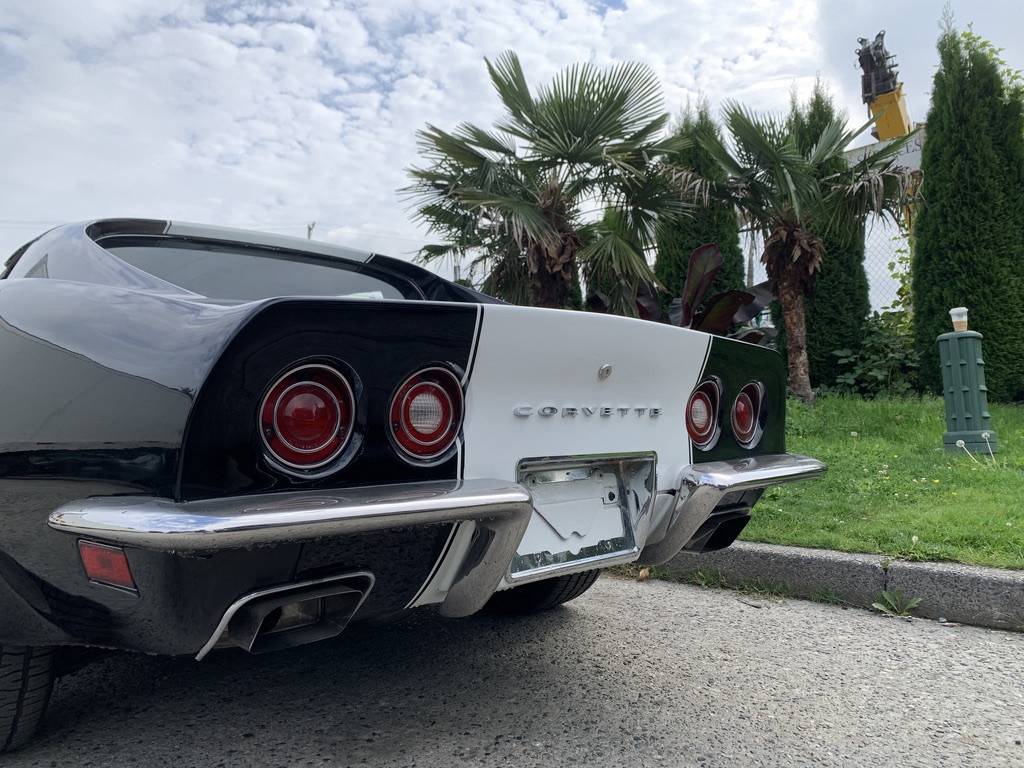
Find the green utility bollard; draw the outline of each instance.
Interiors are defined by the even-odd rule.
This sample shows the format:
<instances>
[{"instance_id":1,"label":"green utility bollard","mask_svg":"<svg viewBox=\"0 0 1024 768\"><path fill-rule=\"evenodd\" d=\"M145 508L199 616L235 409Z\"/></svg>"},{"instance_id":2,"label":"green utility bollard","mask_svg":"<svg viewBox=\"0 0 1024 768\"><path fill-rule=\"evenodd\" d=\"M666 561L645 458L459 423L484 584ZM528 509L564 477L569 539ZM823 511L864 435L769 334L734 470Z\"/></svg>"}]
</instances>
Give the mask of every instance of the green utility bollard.
<instances>
[{"instance_id":1,"label":"green utility bollard","mask_svg":"<svg viewBox=\"0 0 1024 768\"><path fill-rule=\"evenodd\" d=\"M987 389L985 383L982 353L982 334L967 329L967 309L957 308L950 312L957 330L938 336L938 341L943 383L947 429L943 437L945 450L957 451L965 447L970 451L986 453L997 451L996 432L990 428L990 416L987 406Z\"/></svg>"}]
</instances>

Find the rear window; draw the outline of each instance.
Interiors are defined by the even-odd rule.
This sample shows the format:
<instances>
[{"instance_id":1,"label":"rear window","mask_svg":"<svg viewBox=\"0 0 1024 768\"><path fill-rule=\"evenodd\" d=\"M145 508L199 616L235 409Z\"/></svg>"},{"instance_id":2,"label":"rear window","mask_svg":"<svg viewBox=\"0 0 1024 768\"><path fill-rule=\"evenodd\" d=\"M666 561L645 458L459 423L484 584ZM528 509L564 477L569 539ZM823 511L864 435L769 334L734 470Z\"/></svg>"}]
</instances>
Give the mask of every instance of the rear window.
<instances>
[{"instance_id":1,"label":"rear window","mask_svg":"<svg viewBox=\"0 0 1024 768\"><path fill-rule=\"evenodd\" d=\"M265 250L188 241L133 238L103 238L101 245L125 262L158 278L191 292L212 298L239 301L248 301L279 296L342 296L389 299L413 298L411 288L398 279L392 280L367 268L325 258Z\"/></svg>"}]
</instances>

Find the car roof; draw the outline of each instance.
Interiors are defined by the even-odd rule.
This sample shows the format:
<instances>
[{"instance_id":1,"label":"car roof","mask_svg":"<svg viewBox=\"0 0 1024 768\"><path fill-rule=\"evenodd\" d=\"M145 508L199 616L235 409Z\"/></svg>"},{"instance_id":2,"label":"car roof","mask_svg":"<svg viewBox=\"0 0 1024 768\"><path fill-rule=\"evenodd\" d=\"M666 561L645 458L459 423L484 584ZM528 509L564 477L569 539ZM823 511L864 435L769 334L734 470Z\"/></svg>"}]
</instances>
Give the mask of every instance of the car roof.
<instances>
[{"instance_id":1,"label":"car roof","mask_svg":"<svg viewBox=\"0 0 1024 768\"><path fill-rule=\"evenodd\" d=\"M110 258L115 258L106 248L111 239L125 237L177 237L185 239L272 249L288 253L313 254L347 262L357 269L362 265L375 270L384 270L413 284L421 295L422 300L482 303L505 303L471 288L449 281L421 266L408 261L321 241L214 225L163 219L124 218L104 218L56 227L17 250L0 271L0 278L8 276L22 256L36 249L62 245L49 253L52 276L67 275L52 268L59 264L72 265L79 280L82 268L87 270L106 254ZM110 279L110 270L102 269L92 277L101 283ZM82 250L83 241L96 250ZM147 275L151 283L158 279Z\"/></svg>"},{"instance_id":2,"label":"car roof","mask_svg":"<svg viewBox=\"0 0 1024 768\"><path fill-rule=\"evenodd\" d=\"M177 236L219 240L278 248L337 257L353 261L365 263L371 258L371 253L327 242L277 234L190 222L169 220L166 224L163 234Z\"/></svg>"}]
</instances>

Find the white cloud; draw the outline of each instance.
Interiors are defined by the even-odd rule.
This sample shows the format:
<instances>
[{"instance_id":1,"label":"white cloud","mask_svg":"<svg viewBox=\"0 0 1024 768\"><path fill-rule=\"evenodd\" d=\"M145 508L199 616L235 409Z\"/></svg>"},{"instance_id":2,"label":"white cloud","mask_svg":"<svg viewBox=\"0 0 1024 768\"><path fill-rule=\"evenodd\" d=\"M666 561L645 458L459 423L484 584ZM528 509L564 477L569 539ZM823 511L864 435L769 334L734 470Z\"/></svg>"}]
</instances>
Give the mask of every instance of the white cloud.
<instances>
[{"instance_id":1,"label":"white cloud","mask_svg":"<svg viewBox=\"0 0 1024 768\"><path fill-rule=\"evenodd\" d=\"M603 65L634 58L651 64L663 81L667 109L676 112L699 92L713 99L738 98L759 109L785 109L793 83L806 90L819 71L847 103L856 104L857 73L830 66L816 30L837 25L833 13L825 19L814 0L749 0L741 4L700 0L630 0L607 7L585 0L412 0L337 2L202 2L198 0L68 0L62 3L22 3L0 20L0 146L5 182L0 193L0 252L9 252L50 223L106 216L170 217L304 234L306 221L318 221L316 235L404 257L425 241L396 190L407 182L403 170L416 160L414 131L428 121L447 127L463 120L487 122L499 113L481 60L511 47L519 53L532 81L541 82L572 61L587 60Z\"/></svg>"}]
</instances>

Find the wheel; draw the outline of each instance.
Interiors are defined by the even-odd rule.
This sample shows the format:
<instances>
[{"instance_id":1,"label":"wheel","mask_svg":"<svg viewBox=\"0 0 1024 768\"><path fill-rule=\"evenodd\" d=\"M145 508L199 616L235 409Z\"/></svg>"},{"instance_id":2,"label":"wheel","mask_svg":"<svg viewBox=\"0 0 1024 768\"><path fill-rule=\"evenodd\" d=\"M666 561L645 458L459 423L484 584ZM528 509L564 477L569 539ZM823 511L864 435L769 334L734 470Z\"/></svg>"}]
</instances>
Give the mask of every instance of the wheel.
<instances>
[{"instance_id":1,"label":"wheel","mask_svg":"<svg viewBox=\"0 0 1024 768\"><path fill-rule=\"evenodd\" d=\"M39 648L12 646L0 646L0 753L15 750L28 742L38 727L44 715L54 683L54 652L52 648Z\"/></svg>"},{"instance_id":2,"label":"wheel","mask_svg":"<svg viewBox=\"0 0 1024 768\"><path fill-rule=\"evenodd\" d=\"M528 614L548 610L578 597L588 590L598 578L600 570L591 570L583 572L542 580L496 593L491 598L486 607L489 611L505 614Z\"/></svg>"}]
</instances>

